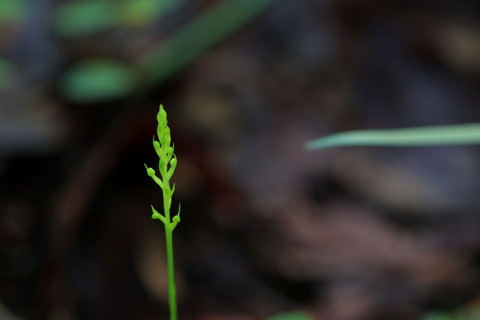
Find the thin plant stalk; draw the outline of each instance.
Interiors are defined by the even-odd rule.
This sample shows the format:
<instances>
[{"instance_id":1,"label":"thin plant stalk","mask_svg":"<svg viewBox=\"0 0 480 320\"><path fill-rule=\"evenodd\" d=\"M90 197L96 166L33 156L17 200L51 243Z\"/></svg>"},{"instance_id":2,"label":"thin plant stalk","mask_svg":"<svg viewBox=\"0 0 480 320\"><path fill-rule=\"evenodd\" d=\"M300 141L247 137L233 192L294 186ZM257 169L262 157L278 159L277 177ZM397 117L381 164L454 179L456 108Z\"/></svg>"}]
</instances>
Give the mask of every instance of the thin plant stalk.
<instances>
[{"instance_id":1,"label":"thin plant stalk","mask_svg":"<svg viewBox=\"0 0 480 320\"><path fill-rule=\"evenodd\" d=\"M158 169L160 176L157 176L155 170L145 165L147 173L162 190L163 200L163 214L159 213L152 205L152 219L158 219L164 224L165 232L165 237L167 265L168 293L170 316L170 320L177 320L177 307L174 268L173 232L180 220L180 204L177 213L172 219L170 213L173 194L175 190L175 185L170 185L170 180L174 172L177 165L177 159L174 153L174 148L171 142L170 128L168 127L167 114L161 104L157 117L157 136L158 140L153 139L153 146L159 158Z\"/></svg>"}]
</instances>

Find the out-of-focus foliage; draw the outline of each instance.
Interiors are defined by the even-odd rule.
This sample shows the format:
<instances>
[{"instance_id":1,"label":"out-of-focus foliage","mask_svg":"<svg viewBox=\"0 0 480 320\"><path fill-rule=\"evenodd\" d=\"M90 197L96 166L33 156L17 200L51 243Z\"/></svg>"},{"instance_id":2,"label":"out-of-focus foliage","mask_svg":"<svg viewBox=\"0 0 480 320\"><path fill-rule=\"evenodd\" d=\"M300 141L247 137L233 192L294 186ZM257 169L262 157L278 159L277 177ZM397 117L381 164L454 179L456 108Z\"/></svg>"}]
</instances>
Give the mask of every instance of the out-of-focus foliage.
<instances>
[{"instance_id":1,"label":"out-of-focus foliage","mask_svg":"<svg viewBox=\"0 0 480 320\"><path fill-rule=\"evenodd\" d=\"M187 64L191 62L213 45L217 43L245 24L276 0L228 0L226 1L221 1L190 22L159 46L155 48L142 57L140 64L143 70L147 73L149 78L158 83L163 81Z\"/></svg>"},{"instance_id":2,"label":"out-of-focus foliage","mask_svg":"<svg viewBox=\"0 0 480 320\"><path fill-rule=\"evenodd\" d=\"M422 320L452 320L452 318L448 315L444 313L431 313L424 317Z\"/></svg>"},{"instance_id":3,"label":"out-of-focus foliage","mask_svg":"<svg viewBox=\"0 0 480 320\"><path fill-rule=\"evenodd\" d=\"M476 320L480 319L480 309L476 308L472 308L468 309L451 313L452 312L438 312L430 313L421 319L422 320Z\"/></svg>"},{"instance_id":4,"label":"out-of-focus foliage","mask_svg":"<svg viewBox=\"0 0 480 320\"><path fill-rule=\"evenodd\" d=\"M294 312L292 313L285 313L274 316L267 319L268 320L312 320L312 318L307 314L303 312Z\"/></svg>"},{"instance_id":5,"label":"out-of-focus foliage","mask_svg":"<svg viewBox=\"0 0 480 320\"><path fill-rule=\"evenodd\" d=\"M166 13L169 10L183 3L185 0L164 0L160 1L156 0L129 0L125 1L124 0L122 5L118 6L118 22L124 25L141 27L153 21L158 15Z\"/></svg>"},{"instance_id":6,"label":"out-of-focus foliage","mask_svg":"<svg viewBox=\"0 0 480 320\"><path fill-rule=\"evenodd\" d=\"M101 101L120 97L126 95L134 88L136 78L129 67L125 64L111 60L90 60L79 64L73 67L66 75L62 84L62 89L66 96L77 102L85 103L86 102Z\"/></svg>"},{"instance_id":7,"label":"out-of-focus foliage","mask_svg":"<svg viewBox=\"0 0 480 320\"><path fill-rule=\"evenodd\" d=\"M62 36L77 36L86 35L116 27L139 27L147 25L160 15L165 13L170 9L178 5L183 3L183 0L165 0L161 1L149 0L133 0L115 1L103 0L99 1L93 0L75 1L67 2L58 7L55 13L54 24L54 28L56 33Z\"/></svg>"},{"instance_id":8,"label":"out-of-focus foliage","mask_svg":"<svg viewBox=\"0 0 480 320\"><path fill-rule=\"evenodd\" d=\"M109 1L100 1L91 0L87 1L78 1L68 2L61 6L57 9L54 24L56 32L61 35L66 36L71 36L92 33L113 26L115 22L115 5Z\"/></svg>"},{"instance_id":9,"label":"out-of-focus foliage","mask_svg":"<svg viewBox=\"0 0 480 320\"><path fill-rule=\"evenodd\" d=\"M27 2L24 0L0 0L0 23L12 23L20 21L24 16Z\"/></svg>"},{"instance_id":10,"label":"out-of-focus foliage","mask_svg":"<svg viewBox=\"0 0 480 320\"><path fill-rule=\"evenodd\" d=\"M306 143L306 148L310 150L332 147L343 146L358 146L362 145L379 146L414 146L437 145L455 145L476 144L480 143L480 124L462 124L460 125L439 126L382 130L361 130L337 133L325 137L310 141Z\"/></svg>"},{"instance_id":11,"label":"out-of-focus foliage","mask_svg":"<svg viewBox=\"0 0 480 320\"><path fill-rule=\"evenodd\" d=\"M129 68L138 70L149 84L157 84L167 79L183 67L197 58L209 48L228 36L254 17L275 0L229 0L219 2L182 27L165 40L144 53ZM166 12L182 2L173 0L164 1L142 0L138 1L128 0L117 4L107 0L101 1L70 1L59 7L56 14L55 25L58 34L65 36L72 36L85 35L117 26L140 25L151 23L155 17ZM126 75L133 75L126 65L120 67L117 62L83 63L68 71L62 86L63 92L68 98L77 102L87 103L125 96L133 88L134 78L127 79ZM98 66L102 69L95 70Z\"/></svg>"}]
</instances>

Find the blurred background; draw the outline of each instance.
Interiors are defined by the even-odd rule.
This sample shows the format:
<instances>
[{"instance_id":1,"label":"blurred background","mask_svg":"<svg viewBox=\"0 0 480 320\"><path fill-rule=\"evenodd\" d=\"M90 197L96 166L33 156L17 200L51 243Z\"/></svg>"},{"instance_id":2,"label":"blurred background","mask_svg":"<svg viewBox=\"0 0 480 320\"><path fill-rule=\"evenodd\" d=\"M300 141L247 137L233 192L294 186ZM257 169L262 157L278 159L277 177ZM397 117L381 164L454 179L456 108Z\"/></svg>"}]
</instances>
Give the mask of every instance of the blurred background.
<instances>
[{"instance_id":1,"label":"blurred background","mask_svg":"<svg viewBox=\"0 0 480 320\"><path fill-rule=\"evenodd\" d=\"M161 192L145 173L144 162L153 167L157 160L151 144L159 103L165 104L179 161L175 176L177 201L182 203L182 221L175 231L176 267L180 319L210 320L261 320L277 315L295 319L343 320L480 319L480 151L478 147L346 148L305 152L304 141L344 130L480 122L480 2L473 0L362 1L352 0L0 0L0 320L168 319L163 224L150 219L150 204L160 206Z\"/></svg>"}]
</instances>

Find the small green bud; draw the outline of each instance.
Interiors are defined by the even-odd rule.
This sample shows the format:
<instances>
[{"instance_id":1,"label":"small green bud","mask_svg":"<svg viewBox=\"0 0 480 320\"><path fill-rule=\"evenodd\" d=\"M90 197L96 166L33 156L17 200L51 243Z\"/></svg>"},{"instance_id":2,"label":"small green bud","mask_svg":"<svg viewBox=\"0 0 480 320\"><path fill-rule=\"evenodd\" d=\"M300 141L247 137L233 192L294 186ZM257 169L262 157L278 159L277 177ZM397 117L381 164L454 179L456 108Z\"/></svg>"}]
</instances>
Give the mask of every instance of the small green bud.
<instances>
[{"instance_id":1,"label":"small green bud","mask_svg":"<svg viewBox=\"0 0 480 320\"><path fill-rule=\"evenodd\" d=\"M148 176L152 177L155 176L155 170L153 168L149 168L146 164L143 165L145 166Z\"/></svg>"},{"instance_id":2,"label":"small green bud","mask_svg":"<svg viewBox=\"0 0 480 320\"><path fill-rule=\"evenodd\" d=\"M176 157L172 158L170 161L170 165L175 168L177 164L177 162L178 162Z\"/></svg>"},{"instance_id":3,"label":"small green bud","mask_svg":"<svg viewBox=\"0 0 480 320\"><path fill-rule=\"evenodd\" d=\"M163 158L159 158L159 168L163 168L167 169L165 168L167 163L166 163L164 158L162 157ZM159 169L161 170L163 169Z\"/></svg>"},{"instance_id":4,"label":"small green bud","mask_svg":"<svg viewBox=\"0 0 480 320\"><path fill-rule=\"evenodd\" d=\"M153 143L154 148L157 153L157 154L161 151L161 147L159 141L154 140Z\"/></svg>"},{"instance_id":5,"label":"small green bud","mask_svg":"<svg viewBox=\"0 0 480 320\"><path fill-rule=\"evenodd\" d=\"M147 171L147 173L150 177L155 176L156 173L154 169L152 168L148 168Z\"/></svg>"},{"instance_id":6,"label":"small green bud","mask_svg":"<svg viewBox=\"0 0 480 320\"><path fill-rule=\"evenodd\" d=\"M151 218L154 219L158 219L162 221L163 223L165 220L165 219L152 205L151 207L152 211L152 215Z\"/></svg>"},{"instance_id":7,"label":"small green bud","mask_svg":"<svg viewBox=\"0 0 480 320\"><path fill-rule=\"evenodd\" d=\"M171 227L173 232L173 230L181 220L180 215L181 207L181 203L179 203L177 215L176 215L172 218L172 222Z\"/></svg>"}]
</instances>

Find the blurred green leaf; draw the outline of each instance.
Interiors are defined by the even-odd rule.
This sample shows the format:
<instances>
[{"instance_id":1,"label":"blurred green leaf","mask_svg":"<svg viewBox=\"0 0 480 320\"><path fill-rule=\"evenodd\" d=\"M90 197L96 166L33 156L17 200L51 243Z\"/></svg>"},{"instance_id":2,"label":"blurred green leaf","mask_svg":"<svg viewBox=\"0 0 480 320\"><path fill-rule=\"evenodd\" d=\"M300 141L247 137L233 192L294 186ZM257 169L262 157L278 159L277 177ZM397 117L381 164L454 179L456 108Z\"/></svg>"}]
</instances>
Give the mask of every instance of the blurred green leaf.
<instances>
[{"instance_id":1,"label":"blurred green leaf","mask_svg":"<svg viewBox=\"0 0 480 320\"><path fill-rule=\"evenodd\" d=\"M420 319L423 320L454 320L454 318L445 313L430 313Z\"/></svg>"},{"instance_id":2,"label":"blurred green leaf","mask_svg":"<svg viewBox=\"0 0 480 320\"><path fill-rule=\"evenodd\" d=\"M156 83L160 83L182 68L196 59L208 49L236 31L272 4L276 0L223 0L213 5L178 31L165 41L142 57L140 63L140 67L147 76L149 80Z\"/></svg>"},{"instance_id":3,"label":"blurred green leaf","mask_svg":"<svg viewBox=\"0 0 480 320\"><path fill-rule=\"evenodd\" d=\"M82 63L76 66L72 69L68 71L62 83L62 89L65 95L70 99L74 101L83 103L104 101L124 96L131 92L134 88L136 83L136 77L128 66L122 63L108 60L94 60Z\"/></svg>"},{"instance_id":4,"label":"blurred green leaf","mask_svg":"<svg viewBox=\"0 0 480 320\"><path fill-rule=\"evenodd\" d=\"M55 13L54 22L55 31L59 34L65 36L72 36L88 34L107 29L115 24L116 18L116 4L110 1L102 0L89 0L81 1L77 0L77 1L66 2L58 7Z\"/></svg>"},{"instance_id":5,"label":"blurred green leaf","mask_svg":"<svg viewBox=\"0 0 480 320\"><path fill-rule=\"evenodd\" d=\"M459 318L459 320L476 320L480 319L480 310L478 307L476 308L467 309L463 314L463 318Z\"/></svg>"},{"instance_id":6,"label":"blurred green leaf","mask_svg":"<svg viewBox=\"0 0 480 320\"><path fill-rule=\"evenodd\" d=\"M467 307L465 308L461 308L458 310L450 312L432 312L428 314L421 318L421 320L480 320L480 309L477 307Z\"/></svg>"},{"instance_id":7,"label":"blurred green leaf","mask_svg":"<svg viewBox=\"0 0 480 320\"><path fill-rule=\"evenodd\" d=\"M325 137L306 142L306 149L311 150L341 146L422 146L433 145L453 145L476 144L480 144L480 123L438 126L399 129L381 130L363 130L344 132L330 135Z\"/></svg>"},{"instance_id":8,"label":"blurred green leaf","mask_svg":"<svg viewBox=\"0 0 480 320\"><path fill-rule=\"evenodd\" d=\"M303 312L294 312L292 313L283 313L269 318L266 320L313 320L309 315Z\"/></svg>"},{"instance_id":9,"label":"blurred green leaf","mask_svg":"<svg viewBox=\"0 0 480 320\"><path fill-rule=\"evenodd\" d=\"M157 17L172 8L184 3L184 0L125 0L122 5L118 7L118 24L122 25L139 26L143 26L148 24Z\"/></svg>"},{"instance_id":10,"label":"blurred green leaf","mask_svg":"<svg viewBox=\"0 0 480 320\"><path fill-rule=\"evenodd\" d=\"M2 90L7 86L9 81L13 78L13 76L15 69L14 65L8 61L3 59L0 59L0 90Z\"/></svg>"},{"instance_id":11,"label":"blurred green leaf","mask_svg":"<svg viewBox=\"0 0 480 320\"><path fill-rule=\"evenodd\" d=\"M21 21L25 14L26 10L26 4L27 4L26 0L0 0L0 22L4 22L8 23L17 22Z\"/></svg>"},{"instance_id":12,"label":"blurred green leaf","mask_svg":"<svg viewBox=\"0 0 480 320\"><path fill-rule=\"evenodd\" d=\"M161 14L174 7L183 3L185 0L125 0L121 1L103 0L84 0L86 1L75 0L61 5L57 8L54 18L54 26L56 33L65 36L73 36L86 35L113 27L134 26L143 26L148 24Z\"/></svg>"}]
</instances>

